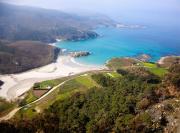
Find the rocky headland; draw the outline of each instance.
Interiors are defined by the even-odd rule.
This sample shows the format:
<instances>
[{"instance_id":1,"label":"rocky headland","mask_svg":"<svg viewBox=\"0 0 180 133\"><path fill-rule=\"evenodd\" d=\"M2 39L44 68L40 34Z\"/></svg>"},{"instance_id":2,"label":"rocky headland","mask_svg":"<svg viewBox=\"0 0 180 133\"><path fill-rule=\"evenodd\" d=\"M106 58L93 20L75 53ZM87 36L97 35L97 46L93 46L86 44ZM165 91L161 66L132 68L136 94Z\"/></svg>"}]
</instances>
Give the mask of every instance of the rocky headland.
<instances>
[{"instance_id":1,"label":"rocky headland","mask_svg":"<svg viewBox=\"0 0 180 133\"><path fill-rule=\"evenodd\" d=\"M172 66L173 65L180 64L180 56L164 56L166 57L162 57L158 62L159 65L163 67L167 67L167 68Z\"/></svg>"},{"instance_id":2,"label":"rocky headland","mask_svg":"<svg viewBox=\"0 0 180 133\"><path fill-rule=\"evenodd\" d=\"M60 52L60 49L49 45L46 45L45 43L33 41L19 41L17 42L5 44L0 42L0 74L7 74L18 73L23 72L28 70L46 65L56 61L57 58Z\"/></svg>"},{"instance_id":3,"label":"rocky headland","mask_svg":"<svg viewBox=\"0 0 180 133\"><path fill-rule=\"evenodd\" d=\"M143 62L148 62L151 58L151 56L147 54L142 54L138 56L135 58Z\"/></svg>"}]
</instances>

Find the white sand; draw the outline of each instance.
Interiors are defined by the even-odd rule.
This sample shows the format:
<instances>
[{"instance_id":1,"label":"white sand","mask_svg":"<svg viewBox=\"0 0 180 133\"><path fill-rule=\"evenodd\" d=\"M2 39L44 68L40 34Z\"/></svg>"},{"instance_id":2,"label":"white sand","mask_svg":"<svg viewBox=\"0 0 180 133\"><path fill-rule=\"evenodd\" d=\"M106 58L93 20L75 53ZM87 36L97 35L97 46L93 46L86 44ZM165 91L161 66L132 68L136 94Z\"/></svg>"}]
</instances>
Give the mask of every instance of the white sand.
<instances>
[{"instance_id":1,"label":"white sand","mask_svg":"<svg viewBox=\"0 0 180 133\"><path fill-rule=\"evenodd\" d=\"M59 56L59 57L56 63L53 63L43 67L35 69L22 73L18 74L4 75L0 75L0 81L1 79L4 83L4 84L1 88L0 93L0 97L6 98L8 100L13 100L27 91L32 87L34 83L47 80L52 79L63 77L76 74L83 72L94 70L101 70L106 68L103 66L92 66L80 64L76 62L75 62L73 58L69 56Z\"/></svg>"}]
</instances>

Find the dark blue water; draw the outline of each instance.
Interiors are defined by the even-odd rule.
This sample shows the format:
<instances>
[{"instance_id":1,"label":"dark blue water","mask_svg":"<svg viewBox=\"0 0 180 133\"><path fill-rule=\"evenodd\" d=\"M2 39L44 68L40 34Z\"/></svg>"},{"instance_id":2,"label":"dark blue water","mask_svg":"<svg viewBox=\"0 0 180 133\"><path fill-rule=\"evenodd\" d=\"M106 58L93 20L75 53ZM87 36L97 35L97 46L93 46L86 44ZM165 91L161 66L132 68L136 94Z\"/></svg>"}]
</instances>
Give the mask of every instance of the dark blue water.
<instances>
[{"instance_id":1,"label":"dark blue water","mask_svg":"<svg viewBox=\"0 0 180 133\"><path fill-rule=\"evenodd\" d=\"M103 64L108 60L115 57L132 57L137 56L141 54L147 54L151 56L152 57L151 61L156 61L161 58L159 57L170 55L180 55L180 31L178 27L174 26L159 26L147 25L146 28L136 29L120 29L112 27L102 27L95 30L101 37L94 39L83 41L73 42L69 41L65 41L57 43L57 46L61 48L67 49L69 51L88 51L92 53L92 55L85 57L78 58L77 61L82 62L80 63L93 64L101 65Z\"/></svg>"}]
</instances>

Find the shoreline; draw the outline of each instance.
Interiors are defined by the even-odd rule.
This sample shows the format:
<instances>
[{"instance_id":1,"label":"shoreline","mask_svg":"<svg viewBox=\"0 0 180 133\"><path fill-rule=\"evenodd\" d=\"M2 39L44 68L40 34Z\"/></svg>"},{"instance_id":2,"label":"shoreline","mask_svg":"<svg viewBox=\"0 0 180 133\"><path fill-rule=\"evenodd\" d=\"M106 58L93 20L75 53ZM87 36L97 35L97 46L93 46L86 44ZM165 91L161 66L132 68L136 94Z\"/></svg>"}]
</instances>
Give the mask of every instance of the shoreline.
<instances>
[{"instance_id":1,"label":"shoreline","mask_svg":"<svg viewBox=\"0 0 180 133\"><path fill-rule=\"evenodd\" d=\"M108 69L106 66L106 65L109 61L108 59L104 65L100 65L90 64L81 63L75 60L75 58L70 56L71 55L59 55L56 61L45 66L44 66L37 68L32 69L25 72L20 73L16 74L10 74L0 75L0 80L4 82L5 83L1 86L0 93L0 97L4 98L8 100L14 100L25 93L26 92L31 89L31 88L34 84L35 83L44 81L48 80L52 80L58 78L66 77L71 75L75 75L84 72L96 70L103 70ZM161 65L164 61L166 58L173 57L180 57L178 56L163 56L165 57L161 57L158 61L155 62ZM62 41L62 40L57 39L55 43L51 44L47 44L56 47L56 43ZM125 58L129 58L131 57L127 57Z\"/></svg>"},{"instance_id":2,"label":"shoreline","mask_svg":"<svg viewBox=\"0 0 180 133\"><path fill-rule=\"evenodd\" d=\"M37 82L41 82L47 80L52 80L57 78L66 77L71 75L75 75L83 72L97 70L99 70L108 69L104 66L94 66L86 65L76 62L73 57L60 55L57 60L57 61L48 65L38 68L33 69L28 71L16 74L0 75L0 80L1 80L5 83L1 86L0 93L0 97L4 98L10 101L15 99L22 95L29 90L30 90L33 85Z\"/></svg>"},{"instance_id":3,"label":"shoreline","mask_svg":"<svg viewBox=\"0 0 180 133\"><path fill-rule=\"evenodd\" d=\"M57 47L56 44L57 43L63 41L62 39L56 39L56 41L57 42L46 44L52 46Z\"/></svg>"}]
</instances>

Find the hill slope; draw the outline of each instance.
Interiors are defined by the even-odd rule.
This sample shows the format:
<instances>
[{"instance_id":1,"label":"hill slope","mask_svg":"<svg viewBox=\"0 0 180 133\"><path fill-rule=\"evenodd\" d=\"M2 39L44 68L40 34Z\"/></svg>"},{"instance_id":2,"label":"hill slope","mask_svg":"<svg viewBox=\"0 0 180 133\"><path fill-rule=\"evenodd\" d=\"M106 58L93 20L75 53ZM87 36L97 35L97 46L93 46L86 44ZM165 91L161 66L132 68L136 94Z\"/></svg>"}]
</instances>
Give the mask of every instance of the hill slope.
<instances>
[{"instance_id":1,"label":"hill slope","mask_svg":"<svg viewBox=\"0 0 180 133\"><path fill-rule=\"evenodd\" d=\"M38 8L11 5L2 3L0 3L0 37L1 39L12 40L31 40L47 42L54 42L56 38L62 38L68 40L76 40L94 38L98 35L94 32L89 30L94 27L101 24L106 25L110 25L114 22L113 21L106 17L85 17L74 15L69 14L55 10L50 10Z\"/></svg>"},{"instance_id":2,"label":"hill slope","mask_svg":"<svg viewBox=\"0 0 180 133\"><path fill-rule=\"evenodd\" d=\"M56 60L58 54L60 50L54 47L47 45L43 44L45 43L30 41L18 41L18 42L7 44L2 44L0 41L0 73L3 74L7 74L20 72L28 70L34 68L49 64L50 63Z\"/></svg>"},{"instance_id":3,"label":"hill slope","mask_svg":"<svg viewBox=\"0 0 180 133\"><path fill-rule=\"evenodd\" d=\"M24 6L20 6L2 3L0 1L0 63L0 73L4 74L11 73L21 72L37 67L45 65L52 62L57 54L58 50L56 49L54 53L54 47L47 46L41 44L55 42L57 38L73 41L90 39L95 38L99 35L91 30L91 29L99 25L109 25L113 24L113 21L107 17L103 16L87 17L75 15L68 14L60 11L54 10L49 10L40 8L36 8ZM14 43L7 46L7 43ZM23 40L27 41L19 42ZM39 41L38 43L34 41ZM39 43L39 42L43 42L44 43Z\"/></svg>"}]
</instances>

